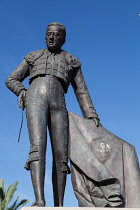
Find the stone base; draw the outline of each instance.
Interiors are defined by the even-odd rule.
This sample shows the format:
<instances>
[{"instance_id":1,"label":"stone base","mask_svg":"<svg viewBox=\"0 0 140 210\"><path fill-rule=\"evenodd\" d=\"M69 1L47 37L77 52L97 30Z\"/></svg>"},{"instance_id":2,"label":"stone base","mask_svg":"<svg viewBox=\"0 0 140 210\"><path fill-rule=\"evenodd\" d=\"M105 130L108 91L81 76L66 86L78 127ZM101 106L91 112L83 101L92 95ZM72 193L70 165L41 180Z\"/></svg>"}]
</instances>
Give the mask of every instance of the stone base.
<instances>
[{"instance_id":1,"label":"stone base","mask_svg":"<svg viewBox=\"0 0 140 210\"><path fill-rule=\"evenodd\" d=\"M120 210L122 209L121 208L108 208L94 207L22 207L21 210L90 210L88 209L93 210L91 209L96 210L94 209L99 210ZM128 210L140 210L140 208L122 208L123 209Z\"/></svg>"}]
</instances>

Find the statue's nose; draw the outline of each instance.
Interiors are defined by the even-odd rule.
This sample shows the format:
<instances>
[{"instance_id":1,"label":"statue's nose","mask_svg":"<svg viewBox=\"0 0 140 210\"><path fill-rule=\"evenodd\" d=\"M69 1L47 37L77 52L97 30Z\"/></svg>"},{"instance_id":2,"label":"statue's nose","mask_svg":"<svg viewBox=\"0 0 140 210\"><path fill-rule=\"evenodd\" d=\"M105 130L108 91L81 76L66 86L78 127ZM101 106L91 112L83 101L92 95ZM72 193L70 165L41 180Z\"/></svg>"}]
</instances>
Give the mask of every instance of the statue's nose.
<instances>
[{"instance_id":1,"label":"statue's nose","mask_svg":"<svg viewBox=\"0 0 140 210\"><path fill-rule=\"evenodd\" d=\"M54 38L54 34L52 33L50 36L51 40L52 39Z\"/></svg>"}]
</instances>

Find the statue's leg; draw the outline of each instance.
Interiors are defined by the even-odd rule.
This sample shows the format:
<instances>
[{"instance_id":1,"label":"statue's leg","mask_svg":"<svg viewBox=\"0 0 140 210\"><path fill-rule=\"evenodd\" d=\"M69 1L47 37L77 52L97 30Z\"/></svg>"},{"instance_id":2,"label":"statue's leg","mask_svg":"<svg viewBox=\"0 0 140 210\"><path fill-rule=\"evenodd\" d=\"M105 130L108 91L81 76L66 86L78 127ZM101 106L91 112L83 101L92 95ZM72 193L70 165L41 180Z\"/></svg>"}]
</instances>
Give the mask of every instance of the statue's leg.
<instances>
[{"instance_id":1,"label":"statue's leg","mask_svg":"<svg viewBox=\"0 0 140 210\"><path fill-rule=\"evenodd\" d=\"M32 182L33 187L36 201L31 205L33 206L45 206L44 188L44 183L45 169L45 165L43 161L41 160L37 161L34 161L30 163L30 170Z\"/></svg>"},{"instance_id":2,"label":"statue's leg","mask_svg":"<svg viewBox=\"0 0 140 210\"><path fill-rule=\"evenodd\" d=\"M52 176L53 190L54 202L54 206L57 207L63 207L64 194L65 190L66 182L66 172L64 172L56 170L53 169Z\"/></svg>"},{"instance_id":3,"label":"statue's leg","mask_svg":"<svg viewBox=\"0 0 140 210\"><path fill-rule=\"evenodd\" d=\"M66 177L69 169L67 164L68 158L68 117L66 108L65 103L65 101L63 93L62 88L58 87L55 90L55 84L54 87L56 95L54 95L50 108L50 123L49 128L51 140L53 156L53 165L52 180L53 188L54 202L54 206L63 206L63 202L65 189L66 183Z\"/></svg>"},{"instance_id":4,"label":"statue's leg","mask_svg":"<svg viewBox=\"0 0 140 210\"><path fill-rule=\"evenodd\" d=\"M63 202L65 189L66 183L66 177L68 172L68 168L67 163L68 157L67 150L68 152L67 146L68 148L68 140L67 142L68 136L68 126L66 123L67 119L66 115L65 118L61 112L57 112L59 113L53 113L51 116L51 137L53 156L53 163L52 180L53 188L54 202L54 206L63 206Z\"/></svg>"},{"instance_id":5,"label":"statue's leg","mask_svg":"<svg viewBox=\"0 0 140 210\"><path fill-rule=\"evenodd\" d=\"M46 134L47 114L48 116L47 108L47 104L43 104L43 99L40 95L34 94L31 91L31 87L28 93L27 92L26 104L26 108L27 124L29 133L30 145L31 146L30 151L29 157L27 162L28 162L30 172L34 191L35 197L35 201L34 206L45 206L44 189L45 170L45 166L46 146L46 140L47 136Z\"/></svg>"}]
</instances>

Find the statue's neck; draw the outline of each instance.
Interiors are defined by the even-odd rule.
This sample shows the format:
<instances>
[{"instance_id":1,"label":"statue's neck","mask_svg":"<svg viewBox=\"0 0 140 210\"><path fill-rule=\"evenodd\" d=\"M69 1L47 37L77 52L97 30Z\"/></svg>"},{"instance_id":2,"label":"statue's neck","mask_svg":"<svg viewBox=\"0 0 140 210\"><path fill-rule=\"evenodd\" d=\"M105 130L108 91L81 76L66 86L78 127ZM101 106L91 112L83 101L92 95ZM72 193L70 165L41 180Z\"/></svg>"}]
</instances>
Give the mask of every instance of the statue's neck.
<instances>
[{"instance_id":1,"label":"statue's neck","mask_svg":"<svg viewBox=\"0 0 140 210\"><path fill-rule=\"evenodd\" d=\"M58 54L62 51L60 47L60 49L49 49L48 47L48 51L55 54Z\"/></svg>"}]
</instances>

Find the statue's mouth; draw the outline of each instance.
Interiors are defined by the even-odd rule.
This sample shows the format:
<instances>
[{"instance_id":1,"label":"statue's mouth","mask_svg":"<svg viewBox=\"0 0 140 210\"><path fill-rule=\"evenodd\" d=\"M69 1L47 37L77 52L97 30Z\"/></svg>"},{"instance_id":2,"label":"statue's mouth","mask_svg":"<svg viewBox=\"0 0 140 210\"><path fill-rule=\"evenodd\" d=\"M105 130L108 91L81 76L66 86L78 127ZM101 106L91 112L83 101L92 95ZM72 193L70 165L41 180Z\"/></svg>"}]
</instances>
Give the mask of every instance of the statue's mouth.
<instances>
[{"instance_id":1,"label":"statue's mouth","mask_svg":"<svg viewBox=\"0 0 140 210\"><path fill-rule=\"evenodd\" d=\"M49 45L53 45L54 43L54 41L49 41Z\"/></svg>"}]
</instances>

